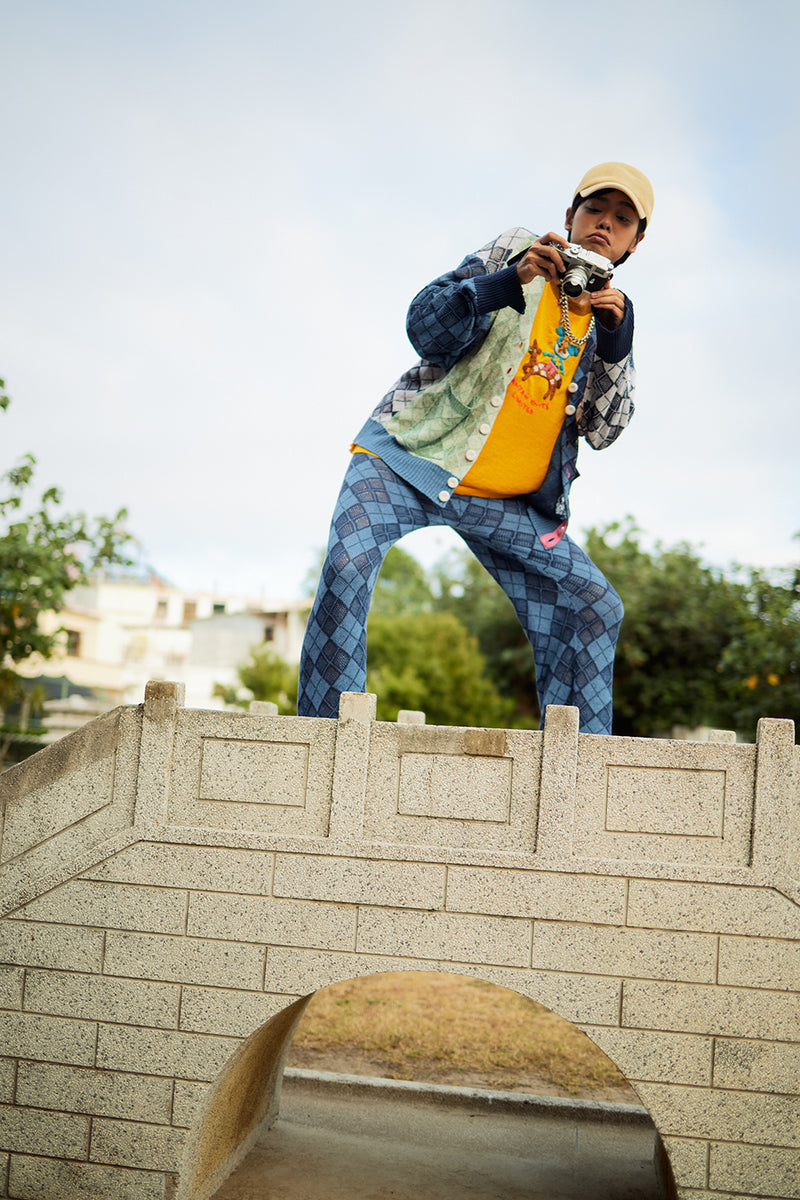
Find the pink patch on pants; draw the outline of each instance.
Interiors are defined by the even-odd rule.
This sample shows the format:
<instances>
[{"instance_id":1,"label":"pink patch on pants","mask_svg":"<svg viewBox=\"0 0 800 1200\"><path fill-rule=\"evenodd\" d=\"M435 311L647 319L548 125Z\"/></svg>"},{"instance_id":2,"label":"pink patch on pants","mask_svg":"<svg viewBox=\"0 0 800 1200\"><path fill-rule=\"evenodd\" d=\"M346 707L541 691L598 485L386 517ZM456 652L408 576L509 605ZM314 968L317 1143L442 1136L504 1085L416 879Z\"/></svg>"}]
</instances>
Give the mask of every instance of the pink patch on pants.
<instances>
[{"instance_id":1,"label":"pink patch on pants","mask_svg":"<svg viewBox=\"0 0 800 1200\"><path fill-rule=\"evenodd\" d=\"M553 532L544 535L540 537L540 541L545 548L549 549L555 546L561 540L565 533L567 528L567 521L563 521Z\"/></svg>"}]
</instances>

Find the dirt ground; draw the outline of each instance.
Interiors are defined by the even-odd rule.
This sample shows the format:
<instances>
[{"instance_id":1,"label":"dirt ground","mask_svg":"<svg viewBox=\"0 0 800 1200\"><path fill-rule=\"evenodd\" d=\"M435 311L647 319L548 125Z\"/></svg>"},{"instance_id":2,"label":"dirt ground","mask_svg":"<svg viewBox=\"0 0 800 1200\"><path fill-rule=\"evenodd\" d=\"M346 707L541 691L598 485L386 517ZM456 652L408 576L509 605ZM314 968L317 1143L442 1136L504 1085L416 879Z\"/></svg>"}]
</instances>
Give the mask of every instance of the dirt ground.
<instances>
[{"instance_id":1,"label":"dirt ground","mask_svg":"<svg viewBox=\"0 0 800 1200\"><path fill-rule=\"evenodd\" d=\"M627 1085L598 1087L591 1089L568 1090L535 1073L511 1072L504 1070L473 1072L443 1068L436 1063L415 1059L412 1072L398 1071L397 1067L378 1057L368 1057L356 1051L328 1050L316 1050L294 1045L287 1066L299 1069L396 1079L406 1079L421 1082L500 1091L515 1091L548 1096L556 1096L631 1104L639 1104L640 1100L633 1089Z\"/></svg>"}]
</instances>

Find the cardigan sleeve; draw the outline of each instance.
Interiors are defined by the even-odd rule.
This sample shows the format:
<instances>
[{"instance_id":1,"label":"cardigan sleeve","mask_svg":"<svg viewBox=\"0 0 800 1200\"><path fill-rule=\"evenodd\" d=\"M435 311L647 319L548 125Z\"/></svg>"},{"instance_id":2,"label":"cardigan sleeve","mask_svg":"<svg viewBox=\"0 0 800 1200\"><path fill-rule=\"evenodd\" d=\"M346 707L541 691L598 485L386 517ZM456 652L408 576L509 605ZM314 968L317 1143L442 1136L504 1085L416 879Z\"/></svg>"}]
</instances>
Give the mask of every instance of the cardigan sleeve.
<instances>
[{"instance_id":1,"label":"cardigan sleeve","mask_svg":"<svg viewBox=\"0 0 800 1200\"><path fill-rule=\"evenodd\" d=\"M625 315L619 329L609 330L596 323L597 337L593 360L588 372L585 392L577 413L578 430L594 449L603 449L612 444L627 426L634 412L635 371L632 350L634 320L632 304L626 296Z\"/></svg>"},{"instance_id":2,"label":"cardigan sleeve","mask_svg":"<svg viewBox=\"0 0 800 1200\"><path fill-rule=\"evenodd\" d=\"M494 313L507 305L522 313L525 308L525 301L515 265L503 266L509 250L498 255L479 253L467 256L457 268L436 278L415 297L409 309L406 326L408 337L421 359L447 370L482 342L491 327ZM501 238L488 247L502 246Z\"/></svg>"}]
</instances>

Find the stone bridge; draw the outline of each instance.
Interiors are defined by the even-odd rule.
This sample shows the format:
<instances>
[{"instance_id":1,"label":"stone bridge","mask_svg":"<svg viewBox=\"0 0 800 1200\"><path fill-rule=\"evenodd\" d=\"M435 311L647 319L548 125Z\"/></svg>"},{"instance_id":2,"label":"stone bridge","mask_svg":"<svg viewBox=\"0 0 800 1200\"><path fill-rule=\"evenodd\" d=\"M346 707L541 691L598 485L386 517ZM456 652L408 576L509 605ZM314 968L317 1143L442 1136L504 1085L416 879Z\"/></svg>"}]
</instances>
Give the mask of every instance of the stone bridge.
<instances>
[{"instance_id":1,"label":"stone bridge","mask_svg":"<svg viewBox=\"0 0 800 1200\"><path fill-rule=\"evenodd\" d=\"M178 684L151 683L143 705L119 708L5 773L0 784L0 1195L20 1200L206 1200L278 1112L283 1063L298 1021L313 991L337 981L389 970L453 971L516 990L575 1023L614 1061L635 1088L662 1136L679 1198L800 1197L800 763L792 721L761 720L756 744L737 744L724 733L708 744L579 735L575 708L550 708L544 732L424 726L411 713L399 724L375 722L373 696L344 695L339 720L278 717L262 704L248 714L183 709Z\"/></svg>"}]
</instances>

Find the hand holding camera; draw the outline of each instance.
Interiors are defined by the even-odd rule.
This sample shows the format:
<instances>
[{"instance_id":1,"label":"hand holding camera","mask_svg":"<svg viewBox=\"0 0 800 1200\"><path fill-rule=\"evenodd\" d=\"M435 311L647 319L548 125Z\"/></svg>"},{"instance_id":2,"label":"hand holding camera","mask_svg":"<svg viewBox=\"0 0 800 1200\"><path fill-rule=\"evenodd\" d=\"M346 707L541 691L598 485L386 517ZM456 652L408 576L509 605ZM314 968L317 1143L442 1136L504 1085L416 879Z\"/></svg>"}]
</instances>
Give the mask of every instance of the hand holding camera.
<instances>
[{"instance_id":1,"label":"hand holding camera","mask_svg":"<svg viewBox=\"0 0 800 1200\"><path fill-rule=\"evenodd\" d=\"M521 258L517 266L518 277L523 285L528 283L538 274L553 282L560 281L565 294L573 298L579 296L583 291L594 292L604 287L613 274L612 264L603 256L584 249L578 244L568 242L560 235L550 232L537 239Z\"/></svg>"},{"instance_id":2,"label":"hand holding camera","mask_svg":"<svg viewBox=\"0 0 800 1200\"><path fill-rule=\"evenodd\" d=\"M529 283L538 275L552 282L558 282L563 271L563 263L558 249L569 244L563 237L553 232L549 232L536 240L523 255L517 264L517 271L520 282L523 286Z\"/></svg>"},{"instance_id":3,"label":"hand holding camera","mask_svg":"<svg viewBox=\"0 0 800 1200\"><path fill-rule=\"evenodd\" d=\"M567 296L574 299L586 291L588 300L599 323L610 329L618 328L625 315L625 299L623 294L609 285L613 272L613 265L609 259L567 241L563 236L550 232L535 240L516 265L521 284L525 285L538 275L554 283L561 283ZM566 289L570 286L577 288L572 293ZM570 271L578 272L568 279Z\"/></svg>"},{"instance_id":4,"label":"hand holding camera","mask_svg":"<svg viewBox=\"0 0 800 1200\"><path fill-rule=\"evenodd\" d=\"M558 249L565 269L561 279L561 286L564 293L571 298L575 298L585 291L592 293L601 290L613 276L612 264L608 259L592 251L586 250L576 243L568 243Z\"/></svg>"}]
</instances>

